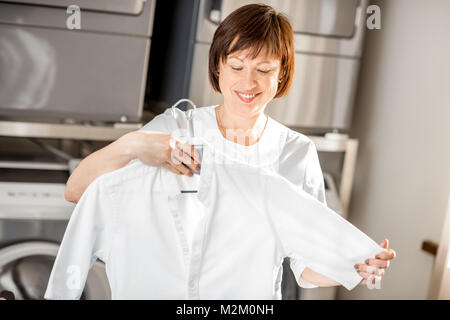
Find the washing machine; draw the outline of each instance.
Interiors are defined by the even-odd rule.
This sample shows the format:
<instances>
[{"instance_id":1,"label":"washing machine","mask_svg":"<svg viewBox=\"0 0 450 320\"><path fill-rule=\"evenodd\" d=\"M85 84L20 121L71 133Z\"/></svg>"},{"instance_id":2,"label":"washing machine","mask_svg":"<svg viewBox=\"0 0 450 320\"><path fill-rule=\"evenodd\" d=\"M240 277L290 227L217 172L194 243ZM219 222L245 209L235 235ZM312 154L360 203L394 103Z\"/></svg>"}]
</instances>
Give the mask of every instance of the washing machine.
<instances>
[{"instance_id":1,"label":"washing machine","mask_svg":"<svg viewBox=\"0 0 450 320\"><path fill-rule=\"evenodd\" d=\"M65 186L69 173L67 164L59 163L38 163L34 162L27 164L16 161L8 163L3 161L0 165L0 292L4 291L18 300L36 300L43 299L52 268L69 219L75 205L64 200ZM84 291L81 298L87 300L96 299L103 300L112 298L103 262L97 260L94 264L89 273Z\"/></svg>"}]
</instances>

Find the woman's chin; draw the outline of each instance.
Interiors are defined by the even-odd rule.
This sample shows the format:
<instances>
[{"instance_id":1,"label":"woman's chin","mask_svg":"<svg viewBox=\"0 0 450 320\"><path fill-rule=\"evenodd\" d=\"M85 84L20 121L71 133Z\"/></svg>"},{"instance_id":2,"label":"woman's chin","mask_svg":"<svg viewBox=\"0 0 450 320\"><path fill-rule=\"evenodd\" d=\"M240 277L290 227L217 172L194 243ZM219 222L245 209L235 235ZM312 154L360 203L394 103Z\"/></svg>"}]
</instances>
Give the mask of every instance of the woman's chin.
<instances>
[{"instance_id":1,"label":"woman's chin","mask_svg":"<svg viewBox=\"0 0 450 320\"><path fill-rule=\"evenodd\" d=\"M234 105L239 107L239 111L247 113L253 113L257 111L258 109L259 103L256 101L252 101L251 103L247 103L242 101L238 98L239 99L234 99Z\"/></svg>"}]
</instances>

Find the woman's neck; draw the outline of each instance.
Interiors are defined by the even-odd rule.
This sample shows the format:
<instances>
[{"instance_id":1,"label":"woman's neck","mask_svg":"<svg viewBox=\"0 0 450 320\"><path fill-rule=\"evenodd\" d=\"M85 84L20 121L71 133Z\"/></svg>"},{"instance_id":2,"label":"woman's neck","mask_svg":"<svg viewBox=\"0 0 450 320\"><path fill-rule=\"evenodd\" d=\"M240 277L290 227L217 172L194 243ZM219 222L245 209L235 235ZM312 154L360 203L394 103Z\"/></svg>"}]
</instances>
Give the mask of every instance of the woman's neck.
<instances>
[{"instance_id":1,"label":"woman's neck","mask_svg":"<svg viewBox=\"0 0 450 320\"><path fill-rule=\"evenodd\" d=\"M229 112L222 104L215 109L219 128L223 136L227 139L236 143L248 146L257 143L263 134L267 121L267 117L261 112L251 117L246 117Z\"/></svg>"}]
</instances>

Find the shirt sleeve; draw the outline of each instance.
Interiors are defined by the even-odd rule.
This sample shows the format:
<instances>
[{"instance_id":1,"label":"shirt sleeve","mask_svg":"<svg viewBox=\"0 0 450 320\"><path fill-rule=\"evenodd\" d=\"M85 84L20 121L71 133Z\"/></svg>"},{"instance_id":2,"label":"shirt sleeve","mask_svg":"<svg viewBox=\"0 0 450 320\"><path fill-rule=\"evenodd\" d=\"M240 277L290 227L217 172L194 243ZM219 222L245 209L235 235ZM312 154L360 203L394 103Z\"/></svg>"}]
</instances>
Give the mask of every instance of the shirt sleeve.
<instances>
[{"instance_id":1,"label":"shirt sleeve","mask_svg":"<svg viewBox=\"0 0 450 320\"><path fill-rule=\"evenodd\" d=\"M326 201L324 181L323 175L316 147L314 143L310 140L305 153L301 152L296 148L292 148L291 154L284 159L287 164L286 173L281 172L282 177L283 176L291 182L303 188L303 190L325 205L327 205ZM318 286L312 284L301 277L301 275L306 268L306 264L298 259L290 258L290 267L294 275L298 285L303 288L317 288ZM300 171L302 161L305 163L303 177L293 176L293 171Z\"/></svg>"},{"instance_id":2,"label":"shirt sleeve","mask_svg":"<svg viewBox=\"0 0 450 320\"><path fill-rule=\"evenodd\" d=\"M155 117L141 128L138 130L142 131L153 132L158 132L169 133L169 129L167 125L167 117L166 112L162 114L160 114Z\"/></svg>"},{"instance_id":3,"label":"shirt sleeve","mask_svg":"<svg viewBox=\"0 0 450 320\"><path fill-rule=\"evenodd\" d=\"M312 141L309 146L307 155L306 156L306 163L305 174L303 182L303 188L305 192L306 192L327 206L325 192L324 179L317 151L315 144Z\"/></svg>"},{"instance_id":4,"label":"shirt sleeve","mask_svg":"<svg viewBox=\"0 0 450 320\"><path fill-rule=\"evenodd\" d=\"M186 112L176 108L173 110L169 107L165 112L158 115L140 129L142 131L146 131L163 132L161 133L180 135L179 130L187 130L187 125Z\"/></svg>"},{"instance_id":5,"label":"shirt sleeve","mask_svg":"<svg viewBox=\"0 0 450 320\"><path fill-rule=\"evenodd\" d=\"M353 289L362 279L354 268L354 264L361 263L366 259L375 255L384 250L375 242L345 219L312 196L280 176L268 175L265 184L266 190L264 197L265 207L285 255L293 259L304 262L307 267L336 281L349 290Z\"/></svg>"},{"instance_id":6,"label":"shirt sleeve","mask_svg":"<svg viewBox=\"0 0 450 320\"><path fill-rule=\"evenodd\" d=\"M306 162L305 173L303 181L303 190L327 206L325 194L324 180L322 171L317 151L315 145L312 141L309 145L308 151L305 158ZM299 286L303 288L317 288L318 286L312 284L301 277L301 275L306 267L305 263L296 259L292 258L290 261L290 265Z\"/></svg>"},{"instance_id":7,"label":"shirt sleeve","mask_svg":"<svg viewBox=\"0 0 450 320\"><path fill-rule=\"evenodd\" d=\"M91 183L83 194L76 206L72 214L67 227L54 264L52 270L44 297L46 299L79 299L83 291L89 270L97 258L107 263L107 258L109 254L111 241L110 223L112 211L106 206L111 203L104 193L101 187L101 184L98 178Z\"/></svg>"}]
</instances>

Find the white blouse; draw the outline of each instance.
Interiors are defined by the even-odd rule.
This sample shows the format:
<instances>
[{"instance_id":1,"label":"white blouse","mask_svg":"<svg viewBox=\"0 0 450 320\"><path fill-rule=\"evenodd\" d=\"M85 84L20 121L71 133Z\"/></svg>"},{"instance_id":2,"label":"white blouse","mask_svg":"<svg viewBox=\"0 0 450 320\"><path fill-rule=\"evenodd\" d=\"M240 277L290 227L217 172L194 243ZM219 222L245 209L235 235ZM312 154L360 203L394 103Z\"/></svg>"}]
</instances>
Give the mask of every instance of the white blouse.
<instances>
[{"instance_id":1,"label":"white blouse","mask_svg":"<svg viewBox=\"0 0 450 320\"><path fill-rule=\"evenodd\" d=\"M281 299L281 290L277 278L284 258L289 257L298 261L305 261L308 267L340 283L350 291L363 279L352 266L382 251L380 246L346 220L297 186L270 170L249 165L226 157L205 142L201 174L192 178L174 175L165 169L147 166L138 161L118 170L102 175L89 185L75 208L68 225L51 274L45 295L45 299L77 299L81 295L89 269L97 257L104 261L113 299ZM190 226L185 224L185 212L195 215L196 219ZM198 190L198 193L181 193L180 190Z\"/></svg>"},{"instance_id":2,"label":"white blouse","mask_svg":"<svg viewBox=\"0 0 450 320\"><path fill-rule=\"evenodd\" d=\"M326 200L323 175L315 145L307 136L292 130L269 117L267 125L260 139L256 144L249 146L241 145L225 139L219 129L215 110L216 106L209 106L195 109L193 114L195 135L201 137L222 153L236 160L253 166L264 167L277 173L302 189L321 202L326 205ZM179 128L187 129L186 113L176 108L175 123L171 108L157 116L140 129L144 131L154 131L173 134L179 137ZM305 261L291 258L289 264L299 286L305 288L315 288L316 286L300 277L306 266ZM281 286L283 268L280 268L277 280Z\"/></svg>"}]
</instances>

